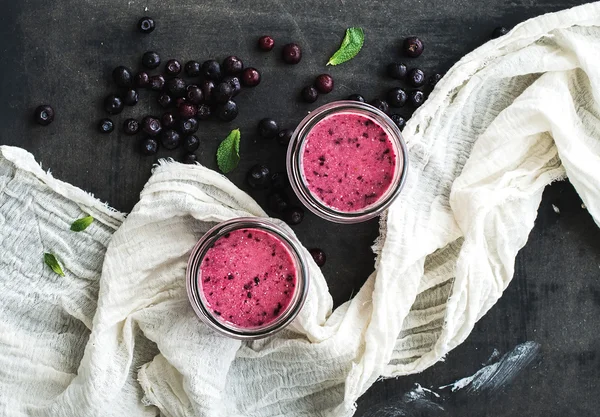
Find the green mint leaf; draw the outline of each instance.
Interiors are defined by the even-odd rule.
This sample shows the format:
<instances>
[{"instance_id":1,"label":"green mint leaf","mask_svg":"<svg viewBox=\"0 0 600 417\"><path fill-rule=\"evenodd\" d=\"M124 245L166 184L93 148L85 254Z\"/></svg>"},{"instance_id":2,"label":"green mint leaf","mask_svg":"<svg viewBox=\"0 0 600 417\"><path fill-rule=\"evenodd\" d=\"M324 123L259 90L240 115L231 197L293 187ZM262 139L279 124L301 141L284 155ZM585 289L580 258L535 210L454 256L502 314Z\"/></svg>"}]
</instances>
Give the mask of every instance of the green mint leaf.
<instances>
[{"instance_id":1,"label":"green mint leaf","mask_svg":"<svg viewBox=\"0 0 600 417\"><path fill-rule=\"evenodd\" d=\"M85 230L89 225L91 225L94 220L94 218L90 215L87 216L79 219L73 222L70 228L71 231L78 232Z\"/></svg>"},{"instance_id":2,"label":"green mint leaf","mask_svg":"<svg viewBox=\"0 0 600 417\"><path fill-rule=\"evenodd\" d=\"M236 168L240 160L239 149L241 134L239 129L234 129L229 134L221 143L218 148L216 156L219 169L226 174L230 172Z\"/></svg>"},{"instance_id":3,"label":"green mint leaf","mask_svg":"<svg viewBox=\"0 0 600 417\"><path fill-rule=\"evenodd\" d=\"M46 264L47 265L57 274L64 277L65 275L60 264L54 255L49 253L45 253L44 256L44 260Z\"/></svg>"},{"instance_id":4,"label":"green mint leaf","mask_svg":"<svg viewBox=\"0 0 600 417\"><path fill-rule=\"evenodd\" d=\"M332 55L327 64L328 65L337 65L350 60L356 56L363 46L364 40L364 32L362 28L358 27L351 27L346 30L346 33L339 49Z\"/></svg>"}]
</instances>

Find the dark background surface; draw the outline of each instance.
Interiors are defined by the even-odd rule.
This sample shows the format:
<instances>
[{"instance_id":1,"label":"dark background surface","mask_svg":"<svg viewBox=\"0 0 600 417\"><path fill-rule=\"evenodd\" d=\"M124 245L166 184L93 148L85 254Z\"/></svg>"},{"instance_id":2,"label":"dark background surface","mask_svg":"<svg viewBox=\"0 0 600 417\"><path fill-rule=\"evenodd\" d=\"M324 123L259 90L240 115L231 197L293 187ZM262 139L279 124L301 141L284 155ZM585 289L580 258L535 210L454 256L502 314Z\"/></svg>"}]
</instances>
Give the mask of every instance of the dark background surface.
<instances>
[{"instance_id":1,"label":"dark background surface","mask_svg":"<svg viewBox=\"0 0 600 417\"><path fill-rule=\"evenodd\" d=\"M245 190L244 175L251 165L264 161L275 171L285 169L285 148L258 137L254 130L259 119L273 116L284 127L294 127L310 109L358 91L371 100L397 84L383 75L386 63L402 59L399 54L400 40L415 33L423 39L427 48L421 58L406 63L429 72L444 72L458 59L486 41L495 26L512 26L531 17L584 3L576 0L498 2L493 0L373 1L193 1L80 1L2 0L0 19L1 80L0 93L0 144L19 146L31 151L56 177L88 191L121 211L131 210L158 157L182 158L182 151L161 151L156 159L137 153L138 140L116 131L109 135L97 134L96 124L103 115L102 98L115 89L110 80L111 69L121 64L137 69L142 52L151 49L160 53L164 61L169 58L205 60L234 54L262 71L263 82L256 88L243 91L238 100L241 115L231 123L202 122L198 135L203 142L197 154L201 163L215 169L214 151L231 129L239 127L242 133L242 162L229 177ZM600 314L600 232L568 182L548 187L531 238L516 260L516 276L501 300L478 324L471 336L442 362L422 374L378 382L359 401L357 415L403 416L402 412L381 411L418 382L425 387L438 387L474 373L496 348L503 354L525 340L541 343L542 356L498 397L455 405L448 415L485 416L596 416L600 414L600 338L597 331ZM321 246L329 256L324 272L336 305L350 298L360 287L374 266L370 247L377 234L377 220L349 227L328 223L308 213L303 223L294 229L306 247ZM353 61L335 68L325 68L328 57L336 50L348 26L362 26L367 34L364 49ZM297 100L298 91L320 73L331 72L337 84L334 92L309 106ZM152 95L142 91L140 104L113 118L119 128L125 118L160 113ZM301 45L305 56L298 66L287 66L279 60L280 46L293 40ZM32 110L40 103L51 103L57 114L55 122L46 128L32 124ZM150 36L134 32L136 19L147 14L156 18L159 27ZM277 46L270 54L256 51L256 39L265 33L275 37ZM265 193L250 192L264 207ZM410 108L398 112L410 117Z\"/></svg>"}]
</instances>

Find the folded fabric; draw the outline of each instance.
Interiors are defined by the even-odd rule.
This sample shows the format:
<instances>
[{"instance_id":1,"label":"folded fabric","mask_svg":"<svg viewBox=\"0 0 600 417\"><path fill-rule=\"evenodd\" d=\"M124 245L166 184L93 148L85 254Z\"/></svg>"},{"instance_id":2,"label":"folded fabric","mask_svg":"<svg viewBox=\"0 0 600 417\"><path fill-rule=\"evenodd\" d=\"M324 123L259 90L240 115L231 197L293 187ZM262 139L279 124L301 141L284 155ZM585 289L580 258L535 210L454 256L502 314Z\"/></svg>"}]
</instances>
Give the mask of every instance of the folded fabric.
<instances>
[{"instance_id":1,"label":"folded fabric","mask_svg":"<svg viewBox=\"0 0 600 417\"><path fill-rule=\"evenodd\" d=\"M164 416L352 416L357 398L379 378L405 375L425 370L466 339L475 324L497 301L513 276L514 260L532 228L544 186L567 175L595 220L600 225L600 13L600 2L528 20L505 36L484 45L454 65L404 130L410 150L410 172L403 193L381 219L381 233L373 248L377 256L373 271L356 297L334 310L326 283L318 267L309 260L312 283L305 307L290 328L265 340L243 343L217 335L198 320L188 303L184 279L187 257L198 238L217 222L240 216L266 216L260 206L223 176L204 167L162 162L155 170L132 213L125 220L88 195L45 174L24 150L0 147L0 239L3 251L0 266L0 413L9 416L155 416L157 407ZM82 233L69 232L70 222L85 213L92 213L97 220ZM66 276L61 278L43 264L43 252L53 252L63 264Z\"/></svg>"}]
</instances>

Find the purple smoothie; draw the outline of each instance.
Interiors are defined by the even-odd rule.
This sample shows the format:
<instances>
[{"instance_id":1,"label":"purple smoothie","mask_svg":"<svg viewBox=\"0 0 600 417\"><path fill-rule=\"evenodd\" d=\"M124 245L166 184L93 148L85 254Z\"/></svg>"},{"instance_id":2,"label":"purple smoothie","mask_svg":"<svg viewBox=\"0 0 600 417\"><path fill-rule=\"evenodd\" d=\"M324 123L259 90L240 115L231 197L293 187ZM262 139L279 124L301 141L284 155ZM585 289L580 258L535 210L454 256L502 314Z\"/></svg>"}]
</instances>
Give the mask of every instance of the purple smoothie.
<instances>
[{"instance_id":1,"label":"purple smoothie","mask_svg":"<svg viewBox=\"0 0 600 417\"><path fill-rule=\"evenodd\" d=\"M302 168L305 181L310 192L325 205L342 212L354 212L359 211L377 202L386 192L392 183L397 166L397 156L389 136L379 123L364 115L348 111L327 116L315 124L307 135L302 153Z\"/></svg>"},{"instance_id":2,"label":"purple smoothie","mask_svg":"<svg viewBox=\"0 0 600 417\"><path fill-rule=\"evenodd\" d=\"M297 273L291 252L278 237L268 232L252 228L235 230L219 238L207 252L202 261L200 268L199 285L207 302L206 307L222 320L242 328L253 328L266 325L274 321L283 314L293 298L297 281Z\"/></svg>"}]
</instances>

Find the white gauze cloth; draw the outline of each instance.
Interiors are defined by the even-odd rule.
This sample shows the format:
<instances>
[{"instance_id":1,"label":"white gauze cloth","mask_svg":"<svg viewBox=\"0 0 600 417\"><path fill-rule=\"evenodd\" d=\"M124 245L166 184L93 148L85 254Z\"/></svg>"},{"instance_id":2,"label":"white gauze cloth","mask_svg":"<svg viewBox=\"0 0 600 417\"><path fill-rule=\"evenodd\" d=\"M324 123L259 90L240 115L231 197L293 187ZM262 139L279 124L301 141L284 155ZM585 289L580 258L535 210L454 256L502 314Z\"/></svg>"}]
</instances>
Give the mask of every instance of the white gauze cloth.
<instances>
[{"instance_id":1,"label":"white gauze cloth","mask_svg":"<svg viewBox=\"0 0 600 417\"><path fill-rule=\"evenodd\" d=\"M261 208L223 176L203 167L162 162L155 170L132 213L125 220L83 192L50 177L21 149L3 147L0 161L0 414L4 416L156 416L157 408L167 417L192 416L352 416L357 398L379 378L405 375L425 370L466 339L475 324L496 302L512 278L515 257L532 229L544 186L567 175L598 225L600 215L600 4L595 3L529 20L463 58L447 74L404 129L410 150L409 177L402 195L381 220L381 235L373 247L377 256L373 272L353 299L332 312L332 299L319 268L310 260L312 283L305 307L289 329L265 340L243 343L217 335L195 317L186 297L184 273L191 248L205 231L217 222L240 216L266 216ZM84 213L92 213L97 220L83 233L69 232L70 222ZM56 276L42 261L43 252L54 252L63 264L66 277Z\"/></svg>"}]
</instances>

